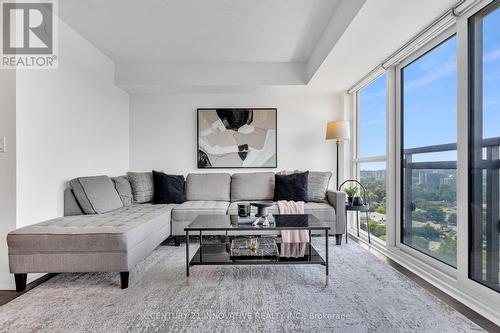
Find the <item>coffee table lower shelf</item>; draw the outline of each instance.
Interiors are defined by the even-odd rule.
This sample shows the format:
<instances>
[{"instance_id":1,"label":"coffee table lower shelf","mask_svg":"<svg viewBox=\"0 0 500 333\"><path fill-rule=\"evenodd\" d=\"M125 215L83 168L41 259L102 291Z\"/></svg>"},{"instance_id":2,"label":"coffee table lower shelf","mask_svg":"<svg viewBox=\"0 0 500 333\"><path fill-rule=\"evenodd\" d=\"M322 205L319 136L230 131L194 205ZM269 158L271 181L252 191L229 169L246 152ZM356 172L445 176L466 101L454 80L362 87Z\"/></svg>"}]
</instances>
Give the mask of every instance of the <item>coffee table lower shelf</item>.
<instances>
[{"instance_id":1,"label":"coffee table lower shelf","mask_svg":"<svg viewBox=\"0 0 500 333\"><path fill-rule=\"evenodd\" d=\"M247 257L242 258L236 257L231 257L226 245L227 244L202 244L198 249L195 254L189 262L189 266L204 265L269 265L292 264L313 264L326 266L326 262L312 245L306 245L305 254L303 257L296 258L276 257L261 257L257 256L253 258Z\"/></svg>"},{"instance_id":2,"label":"coffee table lower shelf","mask_svg":"<svg viewBox=\"0 0 500 333\"><path fill-rule=\"evenodd\" d=\"M326 284L329 285L329 237L328 233L331 228L329 224L320 221L312 215L304 214L273 214L273 221L269 226L257 225L241 224L237 215L200 215L184 229L186 236L186 281L189 285L190 268L193 266L204 265L310 265L312 264L325 266ZM244 231L248 231L252 233L259 230L280 232L284 230L307 230L309 234L309 239L312 240L311 236L311 231L324 231L325 253L324 260L311 243L307 243L304 251L305 255L297 258L289 258L276 256L264 257L255 257L251 256L243 257L231 257L229 248L227 243L203 243L203 232L223 231L228 239L228 231L239 231L241 235ZM194 255L190 257L190 233L197 233L199 236L199 247ZM295 247L285 250L296 251ZM304 247L297 250L304 250Z\"/></svg>"}]
</instances>

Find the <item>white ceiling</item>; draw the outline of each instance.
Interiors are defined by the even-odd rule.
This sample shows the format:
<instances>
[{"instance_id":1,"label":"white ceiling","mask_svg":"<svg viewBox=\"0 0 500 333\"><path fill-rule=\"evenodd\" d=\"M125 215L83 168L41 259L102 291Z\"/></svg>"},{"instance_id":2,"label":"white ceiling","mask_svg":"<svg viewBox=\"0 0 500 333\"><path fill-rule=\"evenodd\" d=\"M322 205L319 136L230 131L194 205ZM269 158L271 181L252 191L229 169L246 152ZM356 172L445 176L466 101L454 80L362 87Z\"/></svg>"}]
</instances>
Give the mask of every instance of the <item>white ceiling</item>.
<instances>
[{"instance_id":1,"label":"white ceiling","mask_svg":"<svg viewBox=\"0 0 500 333\"><path fill-rule=\"evenodd\" d=\"M297 87L309 91L332 92L345 90L380 63L387 57L459 1L456 0L78 0L61 0L59 4L59 14L62 19L116 62L116 84L131 93L164 92L211 92L254 91L263 87Z\"/></svg>"},{"instance_id":2,"label":"white ceiling","mask_svg":"<svg viewBox=\"0 0 500 333\"><path fill-rule=\"evenodd\" d=\"M326 91L340 91L348 89L382 62L445 12L457 4L460 0L368 0L357 14L315 74L309 83L311 87Z\"/></svg>"},{"instance_id":3,"label":"white ceiling","mask_svg":"<svg viewBox=\"0 0 500 333\"><path fill-rule=\"evenodd\" d=\"M63 19L105 53L117 62L139 62L143 63L174 62L304 62L308 60L313 49L330 20L340 0L147 0L135 1L113 0L60 0L59 14Z\"/></svg>"}]
</instances>

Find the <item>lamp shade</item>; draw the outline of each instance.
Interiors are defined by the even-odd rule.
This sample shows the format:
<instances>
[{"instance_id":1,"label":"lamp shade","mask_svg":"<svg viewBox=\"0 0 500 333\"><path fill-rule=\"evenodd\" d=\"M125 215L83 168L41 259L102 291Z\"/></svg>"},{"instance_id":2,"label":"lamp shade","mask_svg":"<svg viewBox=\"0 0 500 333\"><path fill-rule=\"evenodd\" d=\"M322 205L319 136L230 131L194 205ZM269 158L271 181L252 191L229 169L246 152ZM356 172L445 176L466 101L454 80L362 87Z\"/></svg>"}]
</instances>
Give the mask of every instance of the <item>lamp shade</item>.
<instances>
[{"instance_id":1,"label":"lamp shade","mask_svg":"<svg viewBox=\"0 0 500 333\"><path fill-rule=\"evenodd\" d=\"M326 140L334 140L338 141L349 140L350 138L350 133L349 122L347 121L332 121L327 123L326 136Z\"/></svg>"}]
</instances>

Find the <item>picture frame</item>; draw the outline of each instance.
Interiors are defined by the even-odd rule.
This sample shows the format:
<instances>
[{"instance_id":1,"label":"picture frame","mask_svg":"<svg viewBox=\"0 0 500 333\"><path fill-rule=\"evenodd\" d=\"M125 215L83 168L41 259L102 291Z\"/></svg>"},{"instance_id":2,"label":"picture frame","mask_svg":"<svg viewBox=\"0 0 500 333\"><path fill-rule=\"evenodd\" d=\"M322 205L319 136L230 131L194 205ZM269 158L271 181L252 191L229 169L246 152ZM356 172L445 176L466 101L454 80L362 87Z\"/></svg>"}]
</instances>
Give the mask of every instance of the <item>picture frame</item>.
<instances>
[{"instance_id":1,"label":"picture frame","mask_svg":"<svg viewBox=\"0 0 500 333\"><path fill-rule=\"evenodd\" d=\"M202 169L277 168L277 108L197 108L197 168Z\"/></svg>"}]
</instances>

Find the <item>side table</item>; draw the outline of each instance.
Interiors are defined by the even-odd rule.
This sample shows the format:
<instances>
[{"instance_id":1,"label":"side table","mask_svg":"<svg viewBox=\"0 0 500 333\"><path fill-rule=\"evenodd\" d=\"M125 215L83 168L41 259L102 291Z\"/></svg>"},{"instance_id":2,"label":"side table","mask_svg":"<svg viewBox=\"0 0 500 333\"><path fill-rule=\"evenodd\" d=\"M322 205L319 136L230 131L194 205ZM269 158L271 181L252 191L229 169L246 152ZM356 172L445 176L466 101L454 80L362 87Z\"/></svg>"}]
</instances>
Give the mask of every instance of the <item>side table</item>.
<instances>
[{"instance_id":1,"label":"side table","mask_svg":"<svg viewBox=\"0 0 500 333\"><path fill-rule=\"evenodd\" d=\"M366 214L367 222L368 240L370 244L371 242L370 236L369 215L369 211L370 207L369 204L359 205L354 205L347 203L346 204L346 222L347 220L347 213L348 211L352 211L356 212L356 217L357 235L359 238L359 231L360 227L359 218L358 219L359 212L365 212ZM346 242L347 244L348 234L347 225L346 228Z\"/></svg>"}]
</instances>

